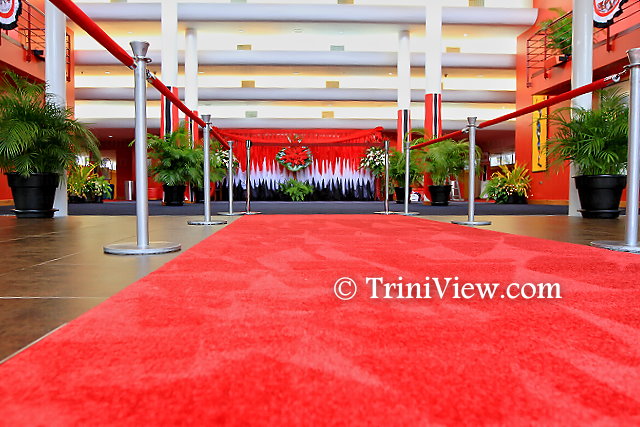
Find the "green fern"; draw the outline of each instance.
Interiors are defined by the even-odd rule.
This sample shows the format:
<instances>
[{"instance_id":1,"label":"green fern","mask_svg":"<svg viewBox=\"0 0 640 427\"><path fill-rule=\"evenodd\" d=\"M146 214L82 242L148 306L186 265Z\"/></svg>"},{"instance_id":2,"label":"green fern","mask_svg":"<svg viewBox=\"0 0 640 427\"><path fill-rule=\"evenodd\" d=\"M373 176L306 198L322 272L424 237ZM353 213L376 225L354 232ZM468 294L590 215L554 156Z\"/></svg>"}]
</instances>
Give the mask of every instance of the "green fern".
<instances>
[{"instance_id":1,"label":"green fern","mask_svg":"<svg viewBox=\"0 0 640 427\"><path fill-rule=\"evenodd\" d=\"M280 191L287 195L294 201L302 201L310 194L314 192L314 187L310 184L303 182L297 180L292 178L292 179L280 184Z\"/></svg>"},{"instance_id":2,"label":"green fern","mask_svg":"<svg viewBox=\"0 0 640 427\"><path fill-rule=\"evenodd\" d=\"M469 164L469 146L468 142L464 141L459 142L452 139L447 139L430 145L425 148L424 160L426 163L426 172L430 174L432 180L435 185L445 185L448 179L452 177L456 177L462 173ZM479 165L482 153L479 147L476 146L476 173L479 169ZM422 137L414 141L418 143L424 142L426 138Z\"/></svg>"},{"instance_id":3,"label":"green fern","mask_svg":"<svg viewBox=\"0 0 640 427\"><path fill-rule=\"evenodd\" d=\"M626 103L627 95L619 93L616 89L597 91L599 99L599 107L592 110L576 107L568 107L559 109L550 115L549 123L556 126L556 133L547 141L547 151L552 164L557 165L567 160L573 161L582 175L620 174L625 171L627 162L628 126L629 109Z\"/></svg>"},{"instance_id":4,"label":"green fern","mask_svg":"<svg viewBox=\"0 0 640 427\"><path fill-rule=\"evenodd\" d=\"M12 72L4 72L0 94L0 170L7 172L16 172L26 177L34 173L42 173L46 172L61 173L74 165L77 155L90 154L96 159L100 159L97 139L84 125L72 118L72 110L58 106L54 101L52 94L47 93L44 84L34 83Z\"/></svg>"}]
</instances>

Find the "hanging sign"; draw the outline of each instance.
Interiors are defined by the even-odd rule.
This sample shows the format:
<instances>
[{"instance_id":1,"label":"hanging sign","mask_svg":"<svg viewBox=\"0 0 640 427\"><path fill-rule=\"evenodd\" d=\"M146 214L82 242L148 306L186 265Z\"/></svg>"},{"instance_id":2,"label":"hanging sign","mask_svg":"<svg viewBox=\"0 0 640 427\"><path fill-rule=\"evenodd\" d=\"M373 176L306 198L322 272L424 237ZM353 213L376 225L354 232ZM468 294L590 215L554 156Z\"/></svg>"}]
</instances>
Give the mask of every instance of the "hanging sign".
<instances>
[{"instance_id":1,"label":"hanging sign","mask_svg":"<svg viewBox=\"0 0 640 427\"><path fill-rule=\"evenodd\" d=\"M605 28L609 26L613 23L613 19L623 13L622 6L628 0L593 0L594 26L601 28Z\"/></svg>"},{"instance_id":2,"label":"hanging sign","mask_svg":"<svg viewBox=\"0 0 640 427\"><path fill-rule=\"evenodd\" d=\"M17 27L17 21L22 11L22 4L21 0L0 0L0 29L11 30Z\"/></svg>"}]
</instances>

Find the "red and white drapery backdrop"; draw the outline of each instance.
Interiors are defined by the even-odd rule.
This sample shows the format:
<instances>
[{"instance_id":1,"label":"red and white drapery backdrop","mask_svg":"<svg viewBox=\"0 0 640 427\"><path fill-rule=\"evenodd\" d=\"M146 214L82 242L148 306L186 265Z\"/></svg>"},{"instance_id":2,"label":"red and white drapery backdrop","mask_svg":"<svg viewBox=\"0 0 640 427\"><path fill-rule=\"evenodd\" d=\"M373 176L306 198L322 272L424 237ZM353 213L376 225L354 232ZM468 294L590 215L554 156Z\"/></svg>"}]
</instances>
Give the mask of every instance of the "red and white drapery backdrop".
<instances>
[{"instance_id":1,"label":"red and white drapery backdrop","mask_svg":"<svg viewBox=\"0 0 640 427\"><path fill-rule=\"evenodd\" d=\"M367 130L341 129L223 129L215 128L216 133L224 137L225 141L234 141L234 155L241 164L234 178L234 186L246 189L246 140L251 140L251 178L252 196L258 199L269 199L277 195L279 184L292 178L312 184L325 199L352 200L374 199L375 193L375 179L368 170L358 168L367 148L374 146L382 146L382 129L381 127ZM276 155L283 147L301 145L311 148L313 161L309 167L294 173L288 170L276 161Z\"/></svg>"}]
</instances>

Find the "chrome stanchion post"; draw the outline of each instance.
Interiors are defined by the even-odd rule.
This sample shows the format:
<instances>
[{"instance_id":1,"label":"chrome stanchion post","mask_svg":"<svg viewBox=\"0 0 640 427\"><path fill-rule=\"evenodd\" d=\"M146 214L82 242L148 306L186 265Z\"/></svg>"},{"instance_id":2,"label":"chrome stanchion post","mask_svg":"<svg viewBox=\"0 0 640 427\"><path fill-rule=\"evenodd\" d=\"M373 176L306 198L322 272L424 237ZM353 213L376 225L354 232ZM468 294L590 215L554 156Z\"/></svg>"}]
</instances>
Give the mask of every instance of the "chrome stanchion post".
<instances>
[{"instance_id":1,"label":"chrome stanchion post","mask_svg":"<svg viewBox=\"0 0 640 427\"><path fill-rule=\"evenodd\" d=\"M228 212L219 212L220 215L229 216L239 216L244 214L244 212L234 212L233 209L234 195L233 197L234 185L233 162L234 156L233 151L233 147L234 141L230 140L228 142L229 149L228 152L228 159L227 170L228 174L227 178L228 184L228 196L229 208Z\"/></svg>"},{"instance_id":2,"label":"chrome stanchion post","mask_svg":"<svg viewBox=\"0 0 640 427\"><path fill-rule=\"evenodd\" d=\"M640 253L640 246L638 246L638 226L640 183L640 48L635 48L627 51L630 62L630 83L628 149L626 225L624 242L610 241L598 241L590 243L595 246L618 251Z\"/></svg>"},{"instance_id":3,"label":"chrome stanchion post","mask_svg":"<svg viewBox=\"0 0 640 427\"><path fill-rule=\"evenodd\" d=\"M210 115L202 115L201 117L205 124L203 135L203 142L204 162L203 166L204 196L204 221L188 221L188 225L219 225L226 224L226 221L211 221L211 212L210 205L211 201L210 192Z\"/></svg>"},{"instance_id":4,"label":"chrome stanchion post","mask_svg":"<svg viewBox=\"0 0 640 427\"><path fill-rule=\"evenodd\" d=\"M468 117L469 145L469 159L468 200L468 217L467 221L450 221L455 224L472 226L483 225L490 225L491 221L475 221L475 186L476 164L476 131L477 127L476 123L477 117Z\"/></svg>"},{"instance_id":5,"label":"chrome stanchion post","mask_svg":"<svg viewBox=\"0 0 640 427\"><path fill-rule=\"evenodd\" d=\"M251 211L251 184L250 169L251 151L251 147L252 143L251 140L246 140L246 202L245 215L250 215L259 214L262 212Z\"/></svg>"},{"instance_id":6,"label":"chrome stanchion post","mask_svg":"<svg viewBox=\"0 0 640 427\"><path fill-rule=\"evenodd\" d=\"M142 41L134 41L130 43L134 55L135 105L135 142L136 196L136 223L137 239L136 243L111 244L104 247L104 252L108 254L125 255L136 255L159 254L177 251L181 249L181 244L166 242L149 242L148 219L147 153L146 94L147 64L151 60L146 57L149 43Z\"/></svg>"},{"instance_id":7,"label":"chrome stanchion post","mask_svg":"<svg viewBox=\"0 0 640 427\"><path fill-rule=\"evenodd\" d=\"M385 174L385 178L384 183L385 181L384 196L384 211L378 212L374 212L377 214L381 214L385 215L394 214L389 209L389 140L385 138L384 145L384 152Z\"/></svg>"},{"instance_id":8,"label":"chrome stanchion post","mask_svg":"<svg viewBox=\"0 0 640 427\"><path fill-rule=\"evenodd\" d=\"M405 172L404 195L404 211L398 213L409 216L418 215L418 212L409 212L410 190L410 165L411 157L410 142L408 136L409 135L405 135L404 145L405 161Z\"/></svg>"}]
</instances>

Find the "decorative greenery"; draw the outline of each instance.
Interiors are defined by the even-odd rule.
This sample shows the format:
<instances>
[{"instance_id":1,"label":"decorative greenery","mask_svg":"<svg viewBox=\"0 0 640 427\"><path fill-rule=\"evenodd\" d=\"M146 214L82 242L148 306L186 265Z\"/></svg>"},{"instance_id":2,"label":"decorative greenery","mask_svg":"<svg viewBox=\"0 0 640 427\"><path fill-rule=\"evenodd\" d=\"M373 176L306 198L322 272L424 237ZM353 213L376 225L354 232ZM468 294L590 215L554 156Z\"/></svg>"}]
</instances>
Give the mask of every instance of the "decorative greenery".
<instances>
[{"instance_id":1,"label":"decorative greenery","mask_svg":"<svg viewBox=\"0 0 640 427\"><path fill-rule=\"evenodd\" d=\"M625 102L627 95L621 94L615 89L597 91L599 102L599 108L590 110L579 107L568 107L559 109L550 115L549 123L556 126L556 131L553 137L548 140L547 147L549 158L554 165L561 164L566 160L573 161L583 175L619 174L624 173L627 163L628 127L629 108Z\"/></svg>"},{"instance_id":2,"label":"decorative greenery","mask_svg":"<svg viewBox=\"0 0 640 427\"><path fill-rule=\"evenodd\" d=\"M307 195L309 195L314 192L314 187L310 184L296 180L297 179L292 179L280 184L280 191L287 195L294 201L303 201Z\"/></svg>"},{"instance_id":3,"label":"decorative greenery","mask_svg":"<svg viewBox=\"0 0 640 427\"><path fill-rule=\"evenodd\" d=\"M481 197L487 197L496 201L496 203L506 203L510 195L517 195L527 197L530 190L531 177L529 175L529 170L523 165L516 163L510 171L506 165L499 165L501 171L493 173L484 190Z\"/></svg>"},{"instance_id":4,"label":"decorative greenery","mask_svg":"<svg viewBox=\"0 0 640 427\"><path fill-rule=\"evenodd\" d=\"M389 156L389 178L391 183L395 186L400 187L404 187L405 180L406 158L404 151L400 151L396 149L391 149ZM410 184L414 184L421 185L426 168L424 161L424 156L422 152L412 151L410 155L409 176Z\"/></svg>"},{"instance_id":5,"label":"decorative greenery","mask_svg":"<svg viewBox=\"0 0 640 427\"><path fill-rule=\"evenodd\" d=\"M467 141L456 141L452 139L447 139L427 146L425 154L426 170L430 175L434 185L445 185L450 178L459 176L468 166L469 162L469 145ZM479 165L482 154L480 148L476 146L476 174L479 170ZM422 142L426 140L422 137L415 142Z\"/></svg>"},{"instance_id":6,"label":"decorative greenery","mask_svg":"<svg viewBox=\"0 0 640 427\"><path fill-rule=\"evenodd\" d=\"M229 151L218 146L214 151L211 152L212 162L221 166L226 172L228 169L229 155ZM239 166L239 162L234 155L233 162L233 171L236 172Z\"/></svg>"},{"instance_id":7,"label":"decorative greenery","mask_svg":"<svg viewBox=\"0 0 640 427\"><path fill-rule=\"evenodd\" d=\"M371 147L366 150L365 155L360 162L359 168L361 169L365 168L369 170L375 178L380 177L384 175L385 165L384 163L385 157L384 149L380 147Z\"/></svg>"},{"instance_id":8,"label":"decorative greenery","mask_svg":"<svg viewBox=\"0 0 640 427\"><path fill-rule=\"evenodd\" d=\"M67 185L67 191L68 195L88 200L94 200L97 198L108 198L112 197L112 191L108 181L105 177L99 175L94 171L98 165L91 163L85 166L76 164L69 171Z\"/></svg>"},{"instance_id":9,"label":"decorative greenery","mask_svg":"<svg viewBox=\"0 0 640 427\"><path fill-rule=\"evenodd\" d=\"M570 15L562 19L558 19L567 14L562 8L549 8L559 16L555 19L549 19L542 22L541 25L542 29L547 32L547 48L559 51L563 54L570 56L572 53L572 16Z\"/></svg>"},{"instance_id":10,"label":"decorative greenery","mask_svg":"<svg viewBox=\"0 0 640 427\"><path fill-rule=\"evenodd\" d=\"M188 183L202 184L204 176L203 167L204 157L203 150L190 147L189 135L184 127L180 127L171 133L161 137L152 134L148 134L148 140L149 156L153 161L149 171L153 178L158 182L172 186L181 185Z\"/></svg>"},{"instance_id":11,"label":"decorative greenery","mask_svg":"<svg viewBox=\"0 0 640 427\"><path fill-rule=\"evenodd\" d=\"M276 155L276 161L292 172L296 172L307 167L312 163L313 159L311 151L308 147L299 145L295 146L283 147Z\"/></svg>"},{"instance_id":12,"label":"decorative greenery","mask_svg":"<svg viewBox=\"0 0 640 427\"><path fill-rule=\"evenodd\" d=\"M35 173L61 173L74 165L78 154L89 153L97 159L101 159L97 139L84 125L73 119L71 110L59 106L54 102L53 95L47 92L43 84L32 82L8 70L2 78L3 87L0 91L0 170L7 172L16 172L25 177Z\"/></svg>"}]
</instances>

